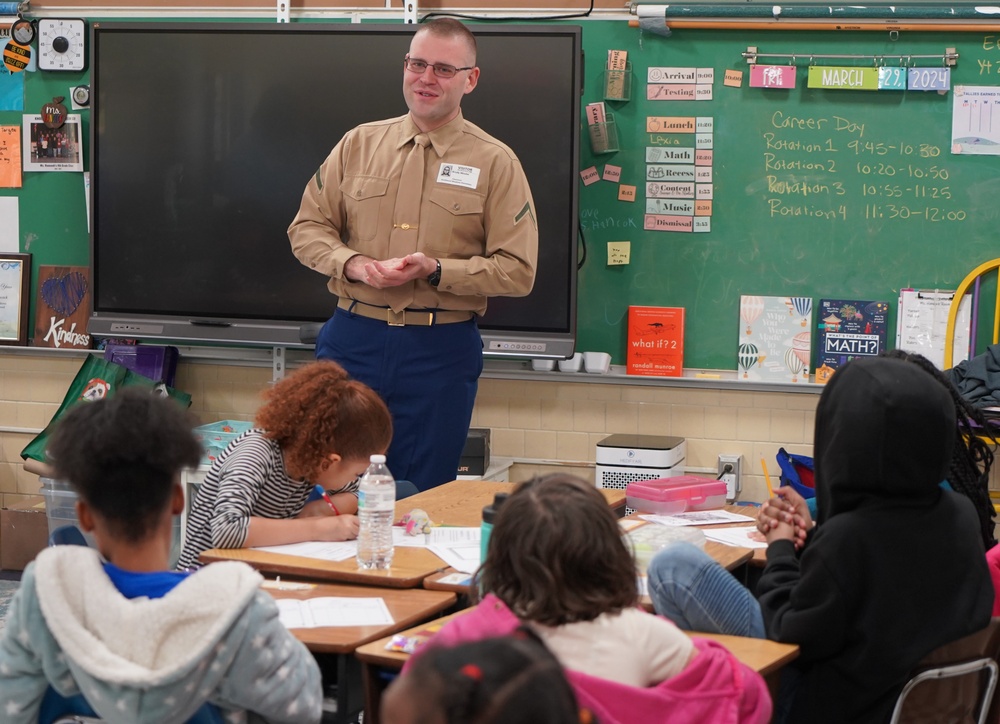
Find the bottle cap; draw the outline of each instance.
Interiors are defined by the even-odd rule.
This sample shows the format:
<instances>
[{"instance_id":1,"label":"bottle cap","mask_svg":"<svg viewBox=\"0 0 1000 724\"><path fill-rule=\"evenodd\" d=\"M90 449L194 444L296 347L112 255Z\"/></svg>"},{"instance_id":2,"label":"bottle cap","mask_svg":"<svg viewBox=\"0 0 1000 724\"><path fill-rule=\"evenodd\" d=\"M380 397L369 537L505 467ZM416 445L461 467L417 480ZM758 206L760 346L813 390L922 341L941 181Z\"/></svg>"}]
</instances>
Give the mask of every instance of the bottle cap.
<instances>
[{"instance_id":1,"label":"bottle cap","mask_svg":"<svg viewBox=\"0 0 1000 724\"><path fill-rule=\"evenodd\" d=\"M386 456L383 454L374 454L370 456L370 463L386 463Z\"/></svg>"},{"instance_id":2,"label":"bottle cap","mask_svg":"<svg viewBox=\"0 0 1000 724\"><path fill-rule=\"evenodd\" d=\"M502 504L508 498L509 494L507 493L496 493L493 502L484 507L482 515L483 522L492 523Z\"/></svg>"}]
</instances>

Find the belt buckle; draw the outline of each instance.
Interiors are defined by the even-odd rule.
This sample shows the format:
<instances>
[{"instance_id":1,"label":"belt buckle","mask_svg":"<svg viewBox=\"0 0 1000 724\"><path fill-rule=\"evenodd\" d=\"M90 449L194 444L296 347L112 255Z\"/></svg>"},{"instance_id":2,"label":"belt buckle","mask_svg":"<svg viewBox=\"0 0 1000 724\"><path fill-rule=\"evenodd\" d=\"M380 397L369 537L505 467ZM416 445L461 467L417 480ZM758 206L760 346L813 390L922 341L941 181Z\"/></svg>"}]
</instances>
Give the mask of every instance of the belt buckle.
<instances>
[{"instance_id":1,"label":"belt buckle","mask_svg":"<svg viewBox=\"0 0 1000 724\"><path fill-rule=\"evenodd\" d=\"M405 310L401 310L400 312L396 312L390 308L386 310L387 314L387 318L386 321L388 326L401 327L406 325L405 317Z\"/></svg>"}]
</instances>

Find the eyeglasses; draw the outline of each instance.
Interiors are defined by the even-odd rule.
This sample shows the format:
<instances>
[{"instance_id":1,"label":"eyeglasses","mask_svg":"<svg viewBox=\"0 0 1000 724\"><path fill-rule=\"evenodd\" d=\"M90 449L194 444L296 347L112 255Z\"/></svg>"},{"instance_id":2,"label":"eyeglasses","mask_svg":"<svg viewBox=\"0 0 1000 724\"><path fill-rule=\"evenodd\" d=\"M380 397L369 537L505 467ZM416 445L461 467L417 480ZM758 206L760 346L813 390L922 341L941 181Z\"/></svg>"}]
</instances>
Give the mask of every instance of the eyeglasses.
<instances>
[{"instance_id":1,"label":"eyeglasses","mask_svg":"<svg viewBox=\"0 0 1000 724\"><path fill-rule=\"evenodd\" d=\"M453 78L458 71L472 70L476 66L464 67L457 67L447 64L438 63L434 64L430 64L424 60L420 59L412 58L407 54L404 58L404 67L411 72L419 74L423 74L428 67L432 67L434 75L440 78Z\"/></svg>"}]
</instances>

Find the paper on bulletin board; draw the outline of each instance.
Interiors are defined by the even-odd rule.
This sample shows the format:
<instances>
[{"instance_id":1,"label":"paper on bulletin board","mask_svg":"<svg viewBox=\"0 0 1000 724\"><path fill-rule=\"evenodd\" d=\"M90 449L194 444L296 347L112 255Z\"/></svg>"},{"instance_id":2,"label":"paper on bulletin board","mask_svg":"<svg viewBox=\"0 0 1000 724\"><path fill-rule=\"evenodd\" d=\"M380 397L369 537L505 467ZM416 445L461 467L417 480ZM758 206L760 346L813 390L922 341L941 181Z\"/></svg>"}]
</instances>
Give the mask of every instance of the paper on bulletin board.
<instances>
[{"instance_id":1,"label":"paper on bulletin board","mask_svg":"<svg viewBox=\"0 0 1000 724\"><path fill-rule=\"evenodd\" d=\"M18 126L0 126L0 188L22 188L22 175L20 129Z\"/></svg>"},{"instance_id":2,"label":"paper on bulletin board","mask_svg":"<svg viewBox=\"0 0 1000 724\"><path fill-rule=\"evenodd\" d=\"M940 369L944 369L944 355L945 335L950 307L954 296L954 291L936 290L904 290L900 292L897 320L896 348L918 353L931 361ZM960 305L956 319L953 352L953 365L968 359L971 321L971 295L966 294Z\"/></svg>"},{"instance_id":3,"label":"paper on bulletin board","mask_svg":"<svg viewBox=\"0 0 1000 724\"><path fill-rule=\"evenodd\" d=\"M974 86L956 85L953 94L952 130L951 149L953 154L988 155L1000 155L1000 88L993 86Z\"/></svg>"},{"instance_id":4,"label":"paper on bulletin board","mask_svg":"<svg viewBox=\"0 0 1000 724\"><path fill-rule=\"evenodd\" d=\"M15 197L0 197L0 253L15 253L19 251L19 199Z\"/></svg>"}]
</instances>

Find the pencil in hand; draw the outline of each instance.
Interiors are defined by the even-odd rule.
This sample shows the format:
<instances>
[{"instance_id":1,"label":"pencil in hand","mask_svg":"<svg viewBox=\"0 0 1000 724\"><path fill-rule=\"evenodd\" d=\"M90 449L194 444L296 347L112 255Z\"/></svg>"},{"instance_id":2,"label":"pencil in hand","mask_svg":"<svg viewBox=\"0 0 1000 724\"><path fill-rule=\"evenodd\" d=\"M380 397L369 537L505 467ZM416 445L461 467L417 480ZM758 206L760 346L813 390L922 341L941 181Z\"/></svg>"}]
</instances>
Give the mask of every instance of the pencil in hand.
<instances>
[{"instance_id":1,"label":"pencil in hand","mask_svg":"<svg viewBox=\"0 0 1000 724\"><path fill-rule=\"evenodd\" d=\"M340 512L325 489L321 486L317 484L315 487L316 492L321 495L324 501L326 502L333 512L334 515L339 516Z\"/></svg>"}]
</instances>

